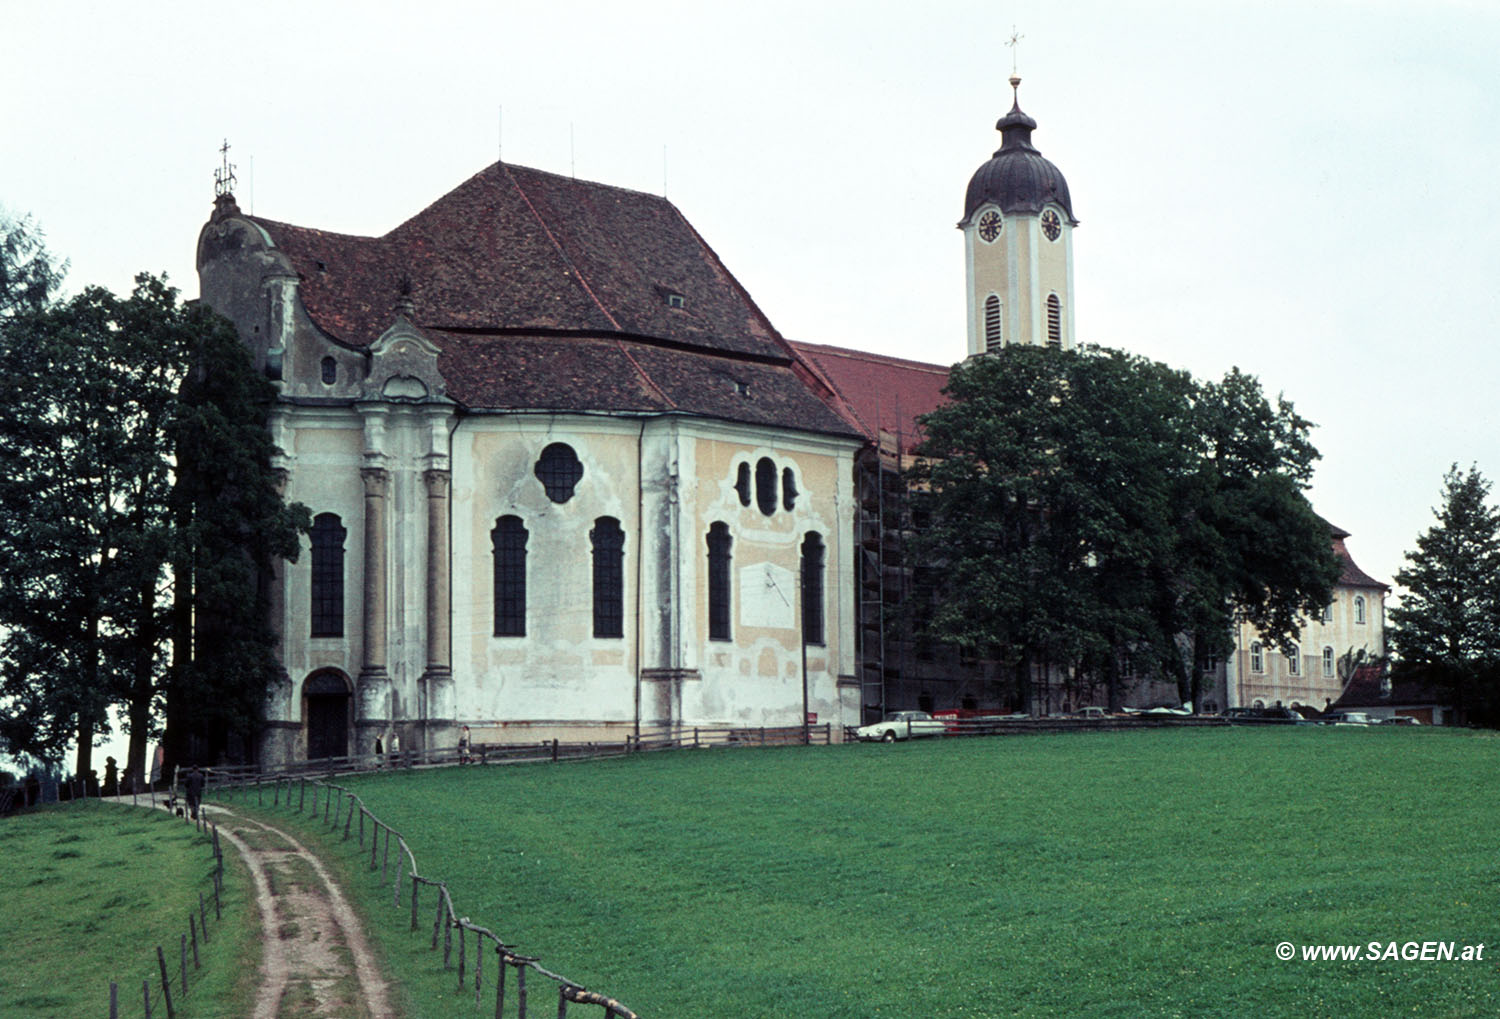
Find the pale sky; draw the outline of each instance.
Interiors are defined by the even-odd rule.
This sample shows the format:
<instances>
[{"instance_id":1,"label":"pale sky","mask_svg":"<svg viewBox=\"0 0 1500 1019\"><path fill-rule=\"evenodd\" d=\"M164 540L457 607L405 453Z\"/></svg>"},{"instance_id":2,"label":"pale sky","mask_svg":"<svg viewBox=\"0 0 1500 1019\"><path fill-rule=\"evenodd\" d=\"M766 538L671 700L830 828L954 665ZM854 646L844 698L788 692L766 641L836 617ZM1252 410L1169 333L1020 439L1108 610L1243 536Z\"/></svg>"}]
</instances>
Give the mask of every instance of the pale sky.
<instances>
[{"instance_id":1,"label":"pale sky","mask_svg":"<svg viewBox=\"0 0 1500 1019\"><path fill-rule=\"evenodd\" d=\"M0 62L0 206L38 219L55 254L71 258L70 290L95 282L124 292L137 270L166 271L187 296L195 296L194 240L210 211L220 142L229 140L241 207L272 219L360 235L384 233L496 159L658 193L665 190L786 337L951 364L965 355L963 246L957 229L967 179L1000 143L993 122L1010 107L1011 25L1020 30L1021 107L1039 122L1033 141L1066 175L1080 225L1074 235L1077 338L1129 350L1210 378L1238 364L1314 422L1322 459L1311 498L1322 515L1353 533L1349 547L1366 571L1388 582L1431 517L1445 469L1454 461L1500 478L1500 444L1492 388L1500 240L1494 169L1500 159L1500 6L1474 0L1242 2L784 3L325 3L46 3L0 0L6 58Z\"/></svg>"}]
</instances>

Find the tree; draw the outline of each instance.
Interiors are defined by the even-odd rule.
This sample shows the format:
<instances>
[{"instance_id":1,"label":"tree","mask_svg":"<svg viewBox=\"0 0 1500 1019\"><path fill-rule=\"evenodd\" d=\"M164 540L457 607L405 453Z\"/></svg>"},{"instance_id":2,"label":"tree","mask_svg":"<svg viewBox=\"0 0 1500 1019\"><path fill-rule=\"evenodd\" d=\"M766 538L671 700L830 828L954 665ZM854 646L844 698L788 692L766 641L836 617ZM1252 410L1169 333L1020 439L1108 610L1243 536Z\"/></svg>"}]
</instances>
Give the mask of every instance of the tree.
<instances>
[{"instance_id":1,"label":"tree","mask_svg":"<svg viewBox=\"0 0 1500 1019\"><path fill-rule=\"evenodd\" d=\"M66 273L67 263L56 264L44 244L41 230L29 216L17 220L0 212L0 325L24 312L39 312L48 305Z\"/></svg>"},{"instance_id":2,"label":"tree","mask_svg":"<svg viewBox=\"0 0 1500 1019\"><path fill-rule=\"evenodd\" d=\"M1400 604L1390 610L1390 638L1399 674L1447 688L1471 718L1494 724L1500 704L1500 513L1487 503L1491 486L1475 466L1464 472L1454 463L1444 477L1441 506L1434 509L1437 523L1417 539L1416 550L1406 553L1407 564L1394 577L1406 592Z\"/></svg>"},{"instance_id":3,"label":"tree","mask_svg":"<svg viewBox=\"0 0 1500 1019\"><path fill-rule=\"evenodd\" d=\"M1325 526L1312 511L1303 493L1316 453L1307 439L1308 425L1282 400L1273 409L1254 380L1235 371L1218 384L1204 386L1182 372L1120 352L1092 349L1076 352L1017 346L966 362L950 374L948 405L922 419L926 437L910 481L931 525L914 539L914 556L940 563L938 605L927 626L933 635L1014 667L1018 699L1030 708L1030 679L1039 664L1096 677L1118 707L1122 661L1148 661L1177 680L1184 699L1196 699L1192 663L1224 649L1235 612L1274 633L1295 633L1298 615L1326 603L1338 570Z\"/></svg>"},{"instance_id":4,"label":"tree","mask_svg":"<svg viewBox=\"0 0 1500 1019\"><path fill-rule=\"evenodd\" d=\"M127 698L132 675L159 650L156 601L167 553L165 501L172 469L164 435L192 337L173 320L175 295L161 280L142 275L131 298L124 301L97 287L43 310L24 309L6 321L0 351L0 404L8 409L0 425L0 622L4 629L6 719L0 726L9 749L54 761L72 738L78 742L77 771L88 773L94 736L106 729L108 707Z\"/></svg>"},{"instance_id":5,"label":"tree","mask_svg":"<svg viewBox=\"0 0 1500 1019\"><path fill-rule=\"evenodd\" d=\"M269 621L269 585L277 558L296 561L300 536L310 529L310 513L302 504L286 505L281 496L267 416L276 396L272 385L255 371L248 352L231 323L202 306L189 311L199 339L171 432L178 467L171 503L175 527L173 665L168 691L166 749L169 767L182 760L251 759L268 691L286 680L274 654L276 635Z\"/></svg>"}]
</instances>

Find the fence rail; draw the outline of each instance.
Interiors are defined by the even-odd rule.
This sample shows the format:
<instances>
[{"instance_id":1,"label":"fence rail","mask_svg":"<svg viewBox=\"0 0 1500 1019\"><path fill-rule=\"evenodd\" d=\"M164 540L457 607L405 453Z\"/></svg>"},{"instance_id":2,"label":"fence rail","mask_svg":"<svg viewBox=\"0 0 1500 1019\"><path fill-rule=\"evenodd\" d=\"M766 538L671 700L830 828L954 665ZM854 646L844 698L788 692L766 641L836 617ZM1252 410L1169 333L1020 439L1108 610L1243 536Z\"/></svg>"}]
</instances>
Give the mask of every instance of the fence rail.
<instances>
[{"instance_id":1,"label":"fence rail","mask_svg":"<svg viewBox=\"0 0 1500 1019\"><path fill-rule=\"evenodd\" d=\"M210 782L240 784L280 777L323 776L328 777L396 768L428 767L461 764L495 765L540 761L596 759L672 749L785 745L829 745L834 737L831 723L807 726L769 727L695 727L626 736L623 741L564 742L556 739L524 743L477 743L464 752L455 747L407 750L323 758L264 767L253 765L215 767L210 773Z\"/></svg>"}]
</instances>

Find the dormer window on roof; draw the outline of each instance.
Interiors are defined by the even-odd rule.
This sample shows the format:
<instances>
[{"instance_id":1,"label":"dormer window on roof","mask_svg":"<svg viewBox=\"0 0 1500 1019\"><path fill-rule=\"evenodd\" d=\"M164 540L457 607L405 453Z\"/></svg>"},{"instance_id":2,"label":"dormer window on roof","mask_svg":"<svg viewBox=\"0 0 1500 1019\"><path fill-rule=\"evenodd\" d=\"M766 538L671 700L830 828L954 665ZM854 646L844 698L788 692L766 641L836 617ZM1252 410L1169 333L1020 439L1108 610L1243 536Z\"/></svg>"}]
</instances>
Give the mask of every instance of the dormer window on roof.
<instances>
[{"instance_id":1,"label":"dormer window on roof","mask_svg":"<svg viewBox=\"0 0 1500 1019\"><path fill-rule=\"evenodd\" d=\"M678 309L684 309L686 304L686 298L681 294L669 291L666 295L666 303L669 308Z\"/></svg>"}]
</instances>

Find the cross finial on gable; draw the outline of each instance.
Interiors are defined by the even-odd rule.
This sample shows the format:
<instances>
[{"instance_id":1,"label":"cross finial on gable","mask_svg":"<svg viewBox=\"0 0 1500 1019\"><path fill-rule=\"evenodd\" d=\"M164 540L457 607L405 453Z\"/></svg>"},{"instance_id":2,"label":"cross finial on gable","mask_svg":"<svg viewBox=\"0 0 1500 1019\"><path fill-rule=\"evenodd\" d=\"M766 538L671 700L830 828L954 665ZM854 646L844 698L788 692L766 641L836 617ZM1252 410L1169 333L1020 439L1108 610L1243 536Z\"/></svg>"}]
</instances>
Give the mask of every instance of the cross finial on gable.
<instances>
[{"instance_id":1,"label":"cross finial on gable","mask_svg":"<svg viewBox=\"0 0 1500 1019\"><path fill-rule=\"evenodd\" d=\"M233 164L228 163L227 156L230 147L226 138L220 148L221 158L221 167L215 170L215 194L216 198L232 195L236 181Z\"/></svg>"}]
</instances>

